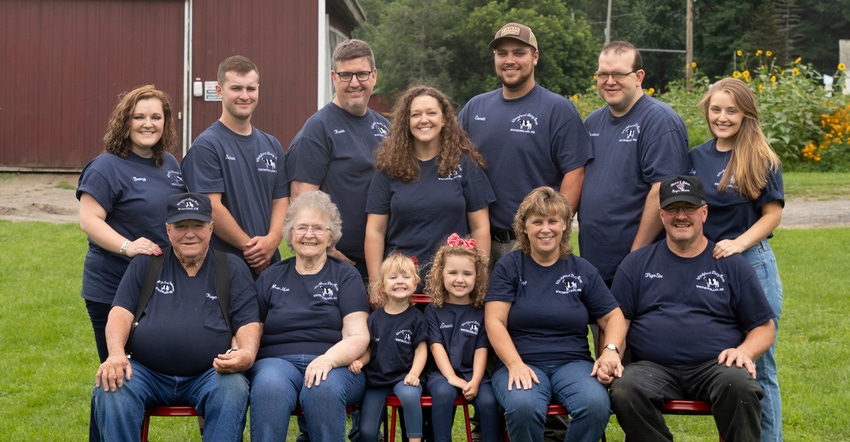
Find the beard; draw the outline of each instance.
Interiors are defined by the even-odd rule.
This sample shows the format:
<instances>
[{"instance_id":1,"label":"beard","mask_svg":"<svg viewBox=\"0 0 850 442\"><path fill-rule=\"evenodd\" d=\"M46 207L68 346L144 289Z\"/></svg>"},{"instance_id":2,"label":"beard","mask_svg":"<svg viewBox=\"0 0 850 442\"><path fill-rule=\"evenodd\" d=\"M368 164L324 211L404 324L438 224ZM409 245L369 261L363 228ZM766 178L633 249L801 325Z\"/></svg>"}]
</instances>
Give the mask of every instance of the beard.
<instances>
[{"instance_id":1,"label":"beard","mask_svg":"<svg viewBox=\"0 0 850 442\"><path fill-rule=\"evenodd\" d=\"M509 89L517 89L527 84L527 82L531 80L532 73L523 73L513 79L509 80L505 77L504 73L498 70L497 71L497 76L501 84L505 87Z\"/></svg>"}]
</instances>

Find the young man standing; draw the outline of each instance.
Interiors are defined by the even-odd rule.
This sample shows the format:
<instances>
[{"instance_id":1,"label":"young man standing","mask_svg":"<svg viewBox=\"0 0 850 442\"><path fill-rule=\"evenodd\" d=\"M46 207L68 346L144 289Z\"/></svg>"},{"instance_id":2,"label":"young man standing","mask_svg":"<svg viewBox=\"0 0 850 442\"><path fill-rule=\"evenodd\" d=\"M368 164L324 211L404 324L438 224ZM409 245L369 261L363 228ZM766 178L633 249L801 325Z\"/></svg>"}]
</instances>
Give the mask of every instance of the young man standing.
<instances>
[{"instance_id":1,"label":"young man standing","mask_svg":"<svg viewBox=\"0 0 850 442\"><path fill-rule=\"evenodd\" d=\"M530 27L517 23L508 23L498 30L489 45L493 49L496 74L502 84L501 88L473 97L459 113L459 122L488 162L486 172L498 200L490 205L490 222L493 241L491 247L491 266L511 249L516 240L512 228L513 217L523 198L537 186L551 186L566 196L573 211L579 206L586 163L592 156L587 132L575 107L569 100L536 84L534 70L539 58L537 39Z\"/></svg>"},{"instance_id":2,"label":"young man standing","mask_svg":"<svg viewBox=\"0 0 850 442\"><path fill-rule=\"evenodd\" d=\"M211 242L213 248L241 256L250 267L255 277L272 263L281 259L278 250L281 240L284 215L289 203L288 182L283 164L284 156L282 147L276 138L252 126L251 117L257 106L259 95L259 74L256 65L244 56L227 57L219 66L216 91L222 102L222 116L196 139L182 163L183 177L190 191L208 194L213 204L214 236Z\"/></svg>"}]
</instances>

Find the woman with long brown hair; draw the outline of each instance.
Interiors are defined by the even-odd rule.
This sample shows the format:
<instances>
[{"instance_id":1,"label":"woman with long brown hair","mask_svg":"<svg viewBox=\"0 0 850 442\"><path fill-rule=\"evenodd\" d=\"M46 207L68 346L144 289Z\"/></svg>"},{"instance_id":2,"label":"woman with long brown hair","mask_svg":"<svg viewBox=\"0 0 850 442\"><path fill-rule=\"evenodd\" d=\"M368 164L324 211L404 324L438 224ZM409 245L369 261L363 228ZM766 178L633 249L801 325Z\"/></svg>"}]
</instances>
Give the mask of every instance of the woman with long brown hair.
<instances>
[{"instance_id":1,"label":"woman with long brown hair","mask_svg":"<svg viewBox=\"0 0 850 442\"><path fill-rule=\"evenodd\" d=\"M458 124L454 108L446 96L434 87L416 86L407 90L398 100L394 109L390 134L376 152L375 174L370 185L366 208L367 216L365 255L370 278L375 277L383 260L389 253L396 252L415 257L422 263L429 262L442 240L455 231L463 236L469 234L476 240L480 248L489 254L490 247L489 204L496 200L484 170L484 159ZM427 269L423 268L421 272L423 277Z\"/></svg>"}]
</instances>

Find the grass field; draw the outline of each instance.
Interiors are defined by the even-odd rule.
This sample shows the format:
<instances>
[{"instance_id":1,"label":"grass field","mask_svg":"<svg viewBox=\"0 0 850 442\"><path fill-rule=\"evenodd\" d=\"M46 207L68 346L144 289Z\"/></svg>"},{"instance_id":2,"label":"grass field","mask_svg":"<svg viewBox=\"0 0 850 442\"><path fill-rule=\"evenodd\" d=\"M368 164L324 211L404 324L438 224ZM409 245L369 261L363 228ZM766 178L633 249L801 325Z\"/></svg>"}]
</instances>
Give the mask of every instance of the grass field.
<instances>
[{"instance_id":1,"label":"grass field","mask_svg":"<svg viewBox=\"0 0 850 442\"><path fill-rule=\"evenodd\" d=\"M89 321L80 292L81 269L86 248L85 236L76 224L59 225L37 222L14 223L0 220L0 350L4 356L0 362L0 440L19 441L77 441L86 439L91 388L98 363ZM850 441L850 417L846 412L850 407L850 390L846 362L850 357L850 322L847 318L850 307L850 274L847 257L850 250L850 228L828 228L811 230L778 230L771 242L778 258L785 299L777 352L783 400L785 438L789 441ZM787 195L818 199L844 197L850 193L848 174L798 174L786 174ZM716 431L709 417L670 417L668 421L678 441L716 441ZM194 419L158 418L152 424L151 441L181 441L200 440ZM622 440L622 434L613 416L607 432L610 441ZM456 424L456 435L460 435L462 426Z\"/></svg>"}]
</instances>

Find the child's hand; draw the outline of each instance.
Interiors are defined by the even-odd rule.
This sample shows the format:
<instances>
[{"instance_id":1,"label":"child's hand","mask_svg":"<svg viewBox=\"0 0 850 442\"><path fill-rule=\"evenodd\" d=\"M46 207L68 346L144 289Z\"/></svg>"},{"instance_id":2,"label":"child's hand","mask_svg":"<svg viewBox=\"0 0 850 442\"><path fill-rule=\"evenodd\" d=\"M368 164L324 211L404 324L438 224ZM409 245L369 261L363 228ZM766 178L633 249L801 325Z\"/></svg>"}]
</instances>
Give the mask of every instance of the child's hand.
<instances>
[{"instance_id":1,"label":"child's hand","mask_svg":"<svg viewBox=\"0 0 850 442\"><path fill-rule=\"evenodd\" d=\"M363 366L363 362L358 359L359 360L355 360L351 363L348 366L349 371L356 375L360 373Z\"/></svg>"},{"instance_id":2,"label":"child's hand","mask_svg":"<svg viewBox=\"0 0 850 442\"><path fill-rule=\"evenodd\" d=\"M462 388L462 393L464 397L467 401L471 401L478 395L479 384L474 382L468 382L465 387Z\"/></svg>"},{"instance_id":3,"label":"child's hand","mask_svg":"<svg viewBox=\"0 0 850 442\"><path fill-rule=\"evenodd\" d=\"M454 387L462 390L462 389L466 388L467 384L466 380L456 375L450 378L447 378L447 382Z\"/></svg>"},{"instance_id":4,"label":"child's hand","mask_svg":"<svg viewBox=\"0 0 850 442\"><path fill-rule=\"evenodd\" d=\"M404 384L408 386L415 386L413 387L419 386L420 382L420 378L411 374L407 374L404 380Z\"/></svg>"}]
</instances>

